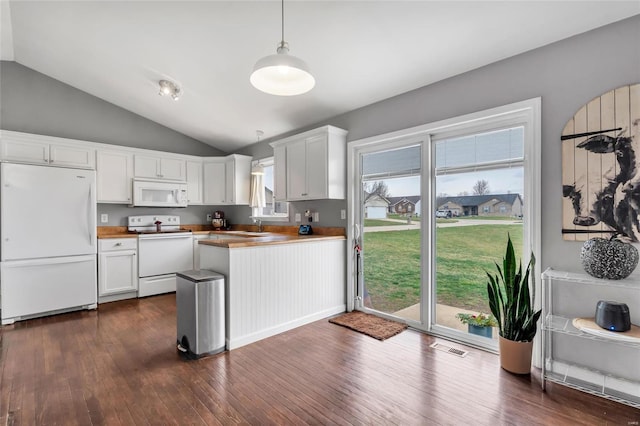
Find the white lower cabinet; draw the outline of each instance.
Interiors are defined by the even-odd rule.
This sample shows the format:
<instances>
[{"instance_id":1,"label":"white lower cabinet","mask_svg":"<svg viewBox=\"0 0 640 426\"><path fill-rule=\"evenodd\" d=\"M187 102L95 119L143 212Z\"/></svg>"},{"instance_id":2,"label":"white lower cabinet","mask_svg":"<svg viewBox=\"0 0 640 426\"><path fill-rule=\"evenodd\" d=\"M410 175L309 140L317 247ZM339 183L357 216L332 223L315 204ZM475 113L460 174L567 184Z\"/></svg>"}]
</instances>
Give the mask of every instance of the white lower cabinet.
<instances>
[{"instance_id":1,"label":"white lower cabinet","mask_svg":"<svg viewBox=\"0 0 640 426\"><path fill-rule=\"evenodd\" d=\"M99 275L98 283L99 303L137 297L138 283L137 242L137 238L123 238L121 239L108 239L100 240L98 251L98 267Z\"/></svg>"}]
</instances>

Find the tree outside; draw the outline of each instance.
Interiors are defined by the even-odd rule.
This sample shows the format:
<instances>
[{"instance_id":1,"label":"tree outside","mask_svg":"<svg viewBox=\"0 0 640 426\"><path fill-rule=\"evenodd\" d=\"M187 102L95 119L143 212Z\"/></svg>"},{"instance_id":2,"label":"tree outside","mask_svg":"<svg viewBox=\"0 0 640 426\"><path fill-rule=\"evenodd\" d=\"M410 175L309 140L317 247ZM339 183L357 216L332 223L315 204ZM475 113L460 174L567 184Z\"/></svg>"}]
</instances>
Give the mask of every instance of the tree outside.
<instances>
[{"instance_id":1,"label":"tree outside","mask_svg":"<svg viewBox=\"0 0 640 426\"><path fill-rule=\"evenodd\" d=\"M473 194L476 195L482 195L489 194L490 190L489 189L489 185L488 181L487 181L483 179L477 181L473 187Z\"/></svg>"}]
</instances>

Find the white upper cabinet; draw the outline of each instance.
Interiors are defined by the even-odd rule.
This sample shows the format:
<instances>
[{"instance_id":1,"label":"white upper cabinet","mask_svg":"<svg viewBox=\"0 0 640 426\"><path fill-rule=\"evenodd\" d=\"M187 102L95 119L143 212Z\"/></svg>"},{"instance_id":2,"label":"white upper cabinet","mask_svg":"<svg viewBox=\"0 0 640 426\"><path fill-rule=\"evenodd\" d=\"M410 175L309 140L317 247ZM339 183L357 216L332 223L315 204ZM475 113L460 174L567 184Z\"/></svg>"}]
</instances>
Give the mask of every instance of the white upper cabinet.
<instances>
[{"instance_id":1,"label":"white upper cabinet","mask_svg":"<svg viewBox=\"0 0 640 426\"><path fill-rule=\"evenodd\" d=\"M289 201L325 199L344 199L346 195L346 139L347 131L331 126L325 126L320 128L271 143L274 150L274 167L276 194L276 199ZM282 186L286 187L286 199L282 192Z\"/></svg>"},{"instance_id":2,"label":"white upper cabinet","mask_svg":"<svg viewBox=\"0 0 640 426\"><path fill-rule=\"evenodd\" d=\"M287 186L286 163L286 146L278 146L274 148L274 199L277 201L286 201L287 197Z\"/></svg>"},{"instance_id":3,"label":"white upper cabinet","mask_svg":"<svg viewBox=\"0 0 640 426\"><path fill-rule=\"evenodd\" d=\"M187 195L189 205L198 205L203 204L203 164L201 160L187 160L186 165Z\"/></svg>"},{"instance_id":4,"label":"white upper cabinet","mask_svg":"<svg viewBox=\"0 0 640 426\"><path fill-rule=\"evenodd\" d=\"M35 164L41 164L59 167L94 169L96 165L95 150L85 142L46 136L7 131L2 131L0 143L0 157L1 161Z\"/></svg>"},{"instance_id":5,"label":"white upper cabinet","mask_svg":"<svg viewBox=\"0 0 640 426\"><path fill-rule=\"evenodd\" d=\"M204 205L217 205L226 204L226 172L225 163L223 158L216 158L214 159L205 159L203 163L203 172L204 180L203 184L204 192Z\"/></svg>"},{"instance_id":6,"label":"white upper cabinet","mask_svg":"<svg viewBox=\"0 0 640 426\"><path fill-rule=\"evenodd\" d=\"M247 205L249 202L250 180L251 161L252 157L240 155L232 155L225 157L205 158L203 164L204 174L204 204L209 205Z\"/></svg>"},{"instance_id":7,"label":"white upper cabinet","mask_svg":"<svg viewBox=\"0 0 640 426\"><path fill-rule=\"evenodd\" d=\"M186 161L183 159L168 157L141 155L136 154L134 164L134 176L137 178L164 179L165 180L186 181Z\"/></svg>"},{"instance_id":8,"label":"white upper cabinet","mask_svg":"<svg viewBox=\"0 0 640 426\"><path fill-rule=\"evenodd\" d=\"M252 157L241 155L230 155L222 157L202 157L175 154L89 142L16 132L0 130L0 161L75 168L96 169L97 203L131 204L133 200L132 179L166 180L187 183L188 205L249 205L251 163ZM283 179L282 188L286 188ZM283 157L286 150L282 150Z\"/></svg>"},{"instance_id":9,"label":"white upper cabinet","mask_svg":"<svg viewBox=\"0 0 640 426\"><path fill-rule=\"evenodd\" d=\"M97 155L97 171L96 175L97 187L97 203L131 204L132 200L133 153L124 151L98 150Z\"/></svg>"},{"instance_id":10,"label":"white upper cabinet","mask_svg":"<svg viewBox=\"0 0 640 426\"><path fill-rule=\"evenodd\" d=\"M250 196L251 163L252 157L240 155L229 155L226 161L226 188L227 198L230 200L230 204L241 205L248 205Z\"/></svg>"}]
</instances>

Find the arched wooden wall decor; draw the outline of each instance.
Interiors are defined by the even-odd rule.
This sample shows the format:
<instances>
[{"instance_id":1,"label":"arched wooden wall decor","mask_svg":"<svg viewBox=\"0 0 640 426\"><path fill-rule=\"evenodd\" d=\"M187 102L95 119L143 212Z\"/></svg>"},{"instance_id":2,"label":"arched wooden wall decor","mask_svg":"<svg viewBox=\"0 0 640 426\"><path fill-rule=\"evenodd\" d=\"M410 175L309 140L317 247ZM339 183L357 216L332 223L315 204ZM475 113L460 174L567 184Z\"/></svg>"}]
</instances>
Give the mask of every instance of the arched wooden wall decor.
<instances>
[{"instance_id":1,"label":"arched wooden wall decor","mask_svg":"<svg viewBox=\"0 0 640 426\"><path fill-rule=\"evenodd\" d=\"M616 233L622 234L634 242L640 241L640 84L633 84L610 91L584 105L566 125L561 136L562 148L563 220L562 231L564 240L583 241L595 237L606 237Z\"/></svg>"}]
</instances>

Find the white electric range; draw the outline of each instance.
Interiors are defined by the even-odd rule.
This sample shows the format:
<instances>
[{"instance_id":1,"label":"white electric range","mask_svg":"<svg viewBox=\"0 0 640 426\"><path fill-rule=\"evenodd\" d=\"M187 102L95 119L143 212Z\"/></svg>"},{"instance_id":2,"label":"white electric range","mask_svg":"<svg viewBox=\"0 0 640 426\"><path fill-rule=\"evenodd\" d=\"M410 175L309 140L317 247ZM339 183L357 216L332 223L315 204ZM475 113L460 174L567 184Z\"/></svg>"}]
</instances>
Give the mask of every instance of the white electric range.
<instances>
[{"instance_id":1,"label":"white electric range","mask_svg":"<svg viewBox=\"0 0 640 426\"><path fill-rule=\"evenodd\" d=\"M193 252L192 231L180 227L180 217L172 215L149 215L145 216L129 216L128 221L128 231L138 233L138 297L142 297L176 291L176 277L174 273L193 269Z\"/></svg>"}]
</instances>

